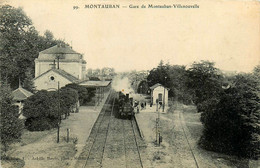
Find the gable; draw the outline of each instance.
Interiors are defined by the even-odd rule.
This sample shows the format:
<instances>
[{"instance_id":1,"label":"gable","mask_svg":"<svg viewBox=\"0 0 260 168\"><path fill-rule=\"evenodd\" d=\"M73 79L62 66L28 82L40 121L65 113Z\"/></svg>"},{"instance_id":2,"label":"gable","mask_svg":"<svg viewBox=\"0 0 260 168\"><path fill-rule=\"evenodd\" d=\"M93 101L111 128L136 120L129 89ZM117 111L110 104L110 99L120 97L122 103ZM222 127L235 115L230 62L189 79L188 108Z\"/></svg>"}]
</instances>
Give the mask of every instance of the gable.
<instances>
[{"instance_id":1,"label":"gable","mask_svg":"<svg viewBox=\"0 0 260 168\"><path fill-rule=\"evenodd\" d=\"M68 81L73 82L78 82L79 80L79 79L68 73L63 70L59 69L51 69L49 70L44 73L43 73L35 78L34 77L34 81L41 77L46 75L52 72L53 73L60 75L58 76L62 76L62 77L67 79Z\"/></svg>"},{"instance_id":2,"label":"gable","mask_svg":"<svg viewBox=\"0 0 260 168\"><path fill-rule=\"evenodd\" d=\"M71 80L66 77L65 77L59 73L55 72L57 71L50 71L52 70L48 71L42 74L36 78L35 77L34 82L41 81L45 83L47 82L51 83L52 82L57 82L61 80L64 81L69 82L73 82L73 80Z\"/></svg>"}]
</instances>

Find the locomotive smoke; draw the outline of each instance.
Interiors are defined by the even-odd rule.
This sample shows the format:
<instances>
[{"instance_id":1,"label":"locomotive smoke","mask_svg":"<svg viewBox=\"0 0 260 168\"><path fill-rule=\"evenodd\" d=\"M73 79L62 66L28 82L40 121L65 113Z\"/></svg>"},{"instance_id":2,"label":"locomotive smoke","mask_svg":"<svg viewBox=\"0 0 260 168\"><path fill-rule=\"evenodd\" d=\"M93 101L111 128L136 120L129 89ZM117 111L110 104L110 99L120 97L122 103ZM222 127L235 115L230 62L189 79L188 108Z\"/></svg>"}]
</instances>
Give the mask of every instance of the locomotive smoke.
<instances>
[{"instance_id":1,"label":"locomotive smoke","mask_svg":"<svg viewBox=\"0 0 260 168\"><path fill-rule=\"evenodd\" d=\"M128 93L134 93L134 91L128 78L127 77L123 77L123 78L119 76L116 76L113 80L112 84L112 88L116 91L118 91L116 92L120 91L125 94Z\"/></svg>"}]
</instances>

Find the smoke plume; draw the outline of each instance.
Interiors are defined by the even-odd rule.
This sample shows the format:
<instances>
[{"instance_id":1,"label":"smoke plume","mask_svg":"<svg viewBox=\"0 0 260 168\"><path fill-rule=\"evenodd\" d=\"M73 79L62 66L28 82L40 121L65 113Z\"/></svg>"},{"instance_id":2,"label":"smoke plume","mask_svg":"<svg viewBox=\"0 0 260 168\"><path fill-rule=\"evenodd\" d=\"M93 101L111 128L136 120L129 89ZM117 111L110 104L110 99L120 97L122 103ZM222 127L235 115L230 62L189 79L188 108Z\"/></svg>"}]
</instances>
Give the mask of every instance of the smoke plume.
<instances>
[{"instance_id":1,"label":"smoke plume","mask_svg":"<svg viewBox=\"0 0 260 168\"><path fill-rule=\"evenodd\" d=\"M128 78L126 77L116 76L113 80L112 84L112 88L116 91L118 91L116 92L120 91L125 94L130 93L134 93L134 91Z\"/></svg>"}]
</instances>

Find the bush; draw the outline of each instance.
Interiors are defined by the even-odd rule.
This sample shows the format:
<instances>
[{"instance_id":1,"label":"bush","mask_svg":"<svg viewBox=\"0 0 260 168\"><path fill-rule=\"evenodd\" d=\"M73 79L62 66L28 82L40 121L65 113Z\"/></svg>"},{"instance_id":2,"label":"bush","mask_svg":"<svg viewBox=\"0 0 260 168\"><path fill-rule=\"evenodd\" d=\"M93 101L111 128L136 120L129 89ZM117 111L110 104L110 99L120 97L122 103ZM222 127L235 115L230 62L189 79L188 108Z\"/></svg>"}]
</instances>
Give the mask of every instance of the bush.
<instances>
[{"instance_id":1,"label":"bush","mask_svg":"<svg viewBox=\"0 0 260 168\"><path fill-rule=\"evenodd\" d=\"M85 105L88 101L89 94L88 93L88 89L86 87L78 85L79 84L71 83L73 84L69 84L64 87L66 88L70 88L76 90L78 94L78 98L80 103L80 105Z\"/></svg>"},{"instance_id":2,"label":"bush","mask_svg":"<svg viewBox=\"0 0 260 168\"><path fill-rule=\"evenodd\" d=\"M39 131L48 130L52 128L56 127L57 124L54 124L54 120L57 123L57 120L59 116L58 109L58 100L56 94L56 92L50 92L43 90L42 90L33 95L27 99L24 103L23 111L23 115L27 118L25 122L25 125L28 130L33 131Z\"/></svg>"},{"instance_id":3,"label":"bush","mask_svg":"<svg viewBox=\"0 0 260 168\"><path fill-rule=\"evenodd\" d=\"M59 115L65 115L66 119L70 113L73 109L76 105L78 101L78 94L76 90L69 88L64 88L60 89L60 100L59 99L59 95L57 91L53 91L49 92L44 90L38 92L32 96L27 99L24 104L23 113L26 118L27 118L25 124L27 129L31 131L40 131L47 130L53 128L57 126L57 122ZM58 102L60 101L60 113L58 110Z\"/></svg>"},{"instance_id":4,"label":"bush","mask_svg":"<svg viewBox=\"0 0 260 168\"><path fill-rule=\"evenodd\" d=\"M93 88L87 88L83 86L77 85L79 84L71 83L73 84L69 84L64 87L67 88L71 88L77 91L78 95L78 100L79 98L80 105L85 105L92 100L92 99L95 95L95 89Z\"/></svg>"},{"instance_id":5,"label":"bush","mask_svg":"<svg viewBox=\"0 0 260 168\"><path fill-rule=\"evenodd\" d=\"M50 92L43 90L41 90L27 99L24 103L23 111L23 115L27 118L35 118L50 117L54 117L58 118L58 103L57 98L58 97L54 96L54 92Z\"/></svg>"},{"instance_id":6,"label":"bush","mask_svg":"<svg viewBox=\"0 0 260 168\"><path fill-rule=\"evenodd\" d=\"M204 125L203 135L200 140L200 144L205 148L211 150L225 153L230 154L234 154L239 156L254 157L259 157L259 137L260 131L259 126L260 116L259 111L260 113L259 84L252 76L248 75L237 75L233 80L234 85L230 88L224 91L220 96L218 101L211 101L210 103L206 103L203 107L204 113L202 113L201 119Z\"/></svg>"},{"instance_id":7,"label":"bush","mask_svg":"<svg viewBox=\"0 0 260 168\"><path fill-rule=\"evenodd\" d=\"M191 67L187 71L187 79L186 84L189 89L190 92L192 93L193 101L196 105L201 104L198 106L202 106L203 109L203 102L208 100L212 98L217 98L220 93L222 89L221 89L223 77L219 69L215 68L215 63L207 61L201 61L199 62L194 62Z\"/></svg>"},{"instance_id":8,"label":"bush","mask_svg":"<svg viewBox=\"0 0 260 168\"><path fill-rule=\"evenodd\" d=\"M13 105L11 93L10 87L4 84L0 87L0 133L1 137L0 140L5 149L4 150L6 151L10 143L19 140L22 134L23 125L22 121L17 117L19 117L18 108L17 106Z\"/></svg>"},{"instance_id":9,"label":"bush","mask_svg":"<svg viewBox=\"0 0 260 168\"><path fill-rule=\"evenodd\" d=\"M2 153L1 154L1 163L3 167L5 164L5 162L8 163L8 168L10 164L10 167L21 168L23 168L25 164L25 161L19 158L10 157L5 155Z\"/></svg>"},{"instance_id":10,"label":"bush","mask_svg":"<svg viewBox=\"0 0 260 168\"><path fill-rule=\"evenodd\" d=\"M92 98L95 96L95 92L96 92L95 88L89 88L87 89L89 94L88 95L87 102L91 102Z\"/></svg>"},{"instance_id":11,"label":"bush","mask_svg":"<svg viewBox=\"0 0 260 168\"><path fill-rule=\"evenodd\" d=\"M60 89L60 100L61 114L65 114L65 118L66 117L71 114L69 113L74 110L73 109L75 106L77 109L77 102L79 101L78 98L78 92L74 89L66 87L64 87ZM56 96L58 97L57 93L56 91Z\"/></svg>"},{"instance_id":12,"label":"bush","mask_svg":"<svg viewBox=\"0 0 260 168\"><path fill-rule=\"evenodd\" d=\"M28 118L25 123L26 128L30 131L41 131L48 130L57 126L57 124L58 120L56 119L52 119L44 117L45 118Z\"/></svg>"}]
</instances>

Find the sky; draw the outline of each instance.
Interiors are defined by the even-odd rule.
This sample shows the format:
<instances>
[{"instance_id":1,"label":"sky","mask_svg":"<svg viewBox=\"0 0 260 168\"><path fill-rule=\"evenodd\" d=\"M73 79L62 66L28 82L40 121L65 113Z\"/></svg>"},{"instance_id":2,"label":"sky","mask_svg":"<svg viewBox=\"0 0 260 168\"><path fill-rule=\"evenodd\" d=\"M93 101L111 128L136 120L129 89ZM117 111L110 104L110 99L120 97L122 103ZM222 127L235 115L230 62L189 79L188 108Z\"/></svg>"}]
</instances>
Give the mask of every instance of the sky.
<instances>
[{"instance_id":1,"label":"sky","mask_svg":"<svg viewBox=\"0 0 260 168\"><path fill-rule=\"evenodd\" d=\"M190 65L195 61L205 60L214 61L217 67L225 71L249 72L258 64L260 64L260 3L256 1L207 0L201 1L190 0L156 1L152 0L148 1L108 0L104 1L90 0L6 0L1 2L17 7L20 6L32 20L34 25L42 36L45 30L50 30L56 39L64 39L67 43L72 44L73 49L78 52L84 54L84 57L87 62L87 68L92 68L113 67L117 71L142 70L149 70L157 66L160 60L175 65ZM154 9L150 8L142 9L137 9L129 8L129 5L140 5L146 5L151 4L156 5L163 4L170 5L175 4L190 5L197 4L200 8L190 9ZM120 9L87 9L83 7L87 4L101 4L120 4ZM77 10L73 9L73 6L79 6ZM127 9L122 7L127 5Z\"/></svg>"}]
</instances>

